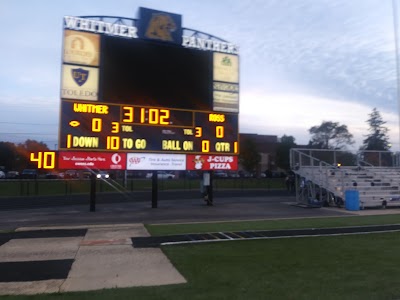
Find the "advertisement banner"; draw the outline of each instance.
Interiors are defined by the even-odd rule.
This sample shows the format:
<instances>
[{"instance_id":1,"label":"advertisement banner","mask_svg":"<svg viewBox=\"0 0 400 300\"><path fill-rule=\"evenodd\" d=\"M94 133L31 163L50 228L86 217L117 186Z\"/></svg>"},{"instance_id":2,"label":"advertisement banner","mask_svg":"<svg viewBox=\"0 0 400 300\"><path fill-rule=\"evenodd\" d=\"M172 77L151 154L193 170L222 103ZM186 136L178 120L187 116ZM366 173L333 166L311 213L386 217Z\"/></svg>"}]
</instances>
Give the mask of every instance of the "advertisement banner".
<instances>
[{"instance_id":1,"label":"advertisement banner","mask_svg":"<svg viewBox=\"0 0 400 300\"><path fill-rule=\"evenodd\" d=\"M58 165L59 169L92 169L115 170L125 170L126 166L126 153L119 153L97 152L72 152L60 151Z\"/></svg>"},{"instance_id":2,"label":"advertisement banner","mask_svg":"<svg viewBox=\"0 0 400 300\"><path fill-rule=\"evenodd\" d=\"M186 166L187 170L203 170L207 171L212 170L229 170L236 171L238 168L238 156L223 156L217 155L219 156L209 155L187 155Z\"/></svg>"},{"instance_id":3,"label":"advertisement banner","mask_svg":"<svg viewBox=\"0 0 400 300\"><path fill-rule=\"evenodd\" d=\"M213 80L218 81L234 83L239 83L239 60L238 56L215 52L214 54L213 71Z\"/></svg>"},{"instance_id":4,"label":"advertisement banner","mask_svg":"<svg viewBox=\"0 0 400 300\"><path fill-rule=\"evenodd\" d=\"M62 83L61 98L87 100L98 101L98 92L99 70L98 68L86 67L71 65L63 65L62 78Z\"/></svg>"},{"instance_id":5,"label":"advertisement banner","mask_svg":"<svg viewBox=\"0 0 400 300\"><path fill-rule=\"evenodd\" d=\"M156 154L134 153L127 153L127 170L186 170L186 154Z\"/></svg>"},{"instance_id":6,"label":"advertisement banner","mask_svg":"<svg viewBox=\"0 0 400 300\"><path fill-rule=\"evenodd\" d=\"M94 66L99 66L100 50L100 36L96 34L89 33L70 30L65 30L64 35L64 47L63 62L68 63L85 65Z\"/></svg>"},{"instance_id":7,"label":"advertisement banner","mask_svg":"<svg viewBox=\"0 0 400 300\"><path fill-rule=\"evenodd\" d=\"M239 95L238 93L234 93L218 91L214 91L213 94L213 109L216 111L235 112L239 112Z\"/></svg>"}]
</instances>

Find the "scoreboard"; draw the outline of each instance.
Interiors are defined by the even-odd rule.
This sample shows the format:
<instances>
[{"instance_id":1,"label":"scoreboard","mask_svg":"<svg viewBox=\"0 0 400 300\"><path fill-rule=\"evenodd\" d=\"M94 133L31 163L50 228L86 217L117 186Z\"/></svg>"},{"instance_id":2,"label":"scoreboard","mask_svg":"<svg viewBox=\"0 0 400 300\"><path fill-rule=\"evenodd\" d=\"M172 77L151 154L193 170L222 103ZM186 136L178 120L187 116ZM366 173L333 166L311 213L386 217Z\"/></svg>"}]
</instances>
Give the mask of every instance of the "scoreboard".
<instances>
[{"instance_id":1,"label":"scoreboard","mask_svg":"<svg viewBox=\"0 0 400 300\"><path fill-rule=\"evenodd\" d=\"M199 161L199 157L192 155L209 155L210 162L214 159L213 155L234 156L232 161L236 162L239 151L239 59L237 46L208 35L208 39L196 35L186 36L181 23L182 19L180 15L143 8L139 8L139 17L133 24L125 25L118 16L116 20L107 22L105 18L114 17L64 17L63 46L60 97L60 116L58 149L66 159L68 152L78 157L80 152L87 153L87 158L97 153L106 155L121 155L134 161L133 154L140 154L144 157L153 158L152 154L163 155L179 155L186 154L188 158ZM40 161L39 156L32 158Z\"/></svg>"},{"instance_id":2,"label":"scoreboard","mask_svg":"<svg viewBox=\"0 0 400 300\"><path fill-rule=\"evenodd\" d=\"M160 153L183 153L238 154L237 130L238 126L238 115L230 113L212 112L128 105L102 104L96 104L72 101L63 101L62 106L61 126L63 129L60 138L60 150L90 150Z\"/></svg>"}]
</instances>

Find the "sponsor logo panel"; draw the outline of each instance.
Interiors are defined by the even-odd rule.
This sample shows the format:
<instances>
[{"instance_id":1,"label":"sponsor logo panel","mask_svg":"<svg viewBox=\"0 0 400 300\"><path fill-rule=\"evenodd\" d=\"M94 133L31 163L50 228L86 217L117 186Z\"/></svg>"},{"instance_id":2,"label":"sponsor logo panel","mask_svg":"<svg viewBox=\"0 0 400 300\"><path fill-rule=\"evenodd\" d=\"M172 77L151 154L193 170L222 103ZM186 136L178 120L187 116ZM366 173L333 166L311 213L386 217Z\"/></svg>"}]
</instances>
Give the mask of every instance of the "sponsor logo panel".
<instances>
[{"instance_id":1,"label":"sponsor logo panel","mask_svg":"<svg viewBox=\"0 0 400 300\"><path fill-rule=\"evenodd\" d=\"M59 165L58 165L60 169L94 169L117 170L125 170L126 166L126 153L118 153L96 152L77 152L73 151L69 152L64 151L60 151L59 154Z\"/></svg>"},{"instance_id":2,"label":"sponsor logo panel","mask_svg":"<svg viewBox=\"0 0 400 300\"><path fill-rule=\"evenodd\" d=\"M157 154L135 153L127 153L127 170L186 170L186 154Z\"/></svg>"},{"instance_id":3,"label":"sponsor logo panel","mask_svg":"<svg viewBox=\"0 0 400 300\"><path fill-rule=\"evenodd\" d=\"M187 170L206 170L204 171L213 170L238 170L238 156L223 156L217 155L219 156L207 155L187 155L187 161L186 159L187 164L186 166Z\"/></svg>"},{"instance_id":4,"label":"sponsor logo panel","mask_svg":"<svg viewBox=\"0 0 400 300\"><path fill-rule=\"evenodd\" d=\"M216 111L237 112L239 112L239 94L237 93L233 93L218 91L214 91L213 94L213 109Z\"/></svg>"},{"instance_id":5,"label":"sponsor logo panel","mask_svg":"<svg viewBox=\"0 0 400 300\"><path fill-rule=\"evenodd\" d=\"M213 66L213 80L218 81L234 83L239 83L239 61L238 56L229 54L219 53L215 52L213 60L214 61Z\"/></svg>"},{"instance_id":6,"label":"sponsor logo panel","mask_svg":"<svg viewBox=\"0 0 400 300\"><path fill-rule=\"evenodd\" d=\"M98 68L87 67L83 67L70 65L63 65L62 81L61 98L72 99L76 99L98 101L98 88L99 72Z\"/></svg>"},{"instance_id":7,"label":"sponsor logo panel","mask_svg":"<svg viewBox=\"0 0 400 300\"><path fill-rule=\"evenodd\" d=\"M100 37L98 34L94 34L69 30L65 30L64 39L64 52L63 59L65 63L80 64L91 66L99 66L99 59L100 55L99 51L100 47Z\"/></svg>"},{"instance_id":8,"label":"sponsor logo panel","mask_svg":"<svg viewBox=\"0 0 400 300\"><path fill-rule=\"evenodd\" d=\"M231 92L238 93L239 91L239 86L238 84L234 84L228 83L218 82L214 81L213 83L213 87L214 91L216 90L220 91Z\"/></svg>"}]
</instances>

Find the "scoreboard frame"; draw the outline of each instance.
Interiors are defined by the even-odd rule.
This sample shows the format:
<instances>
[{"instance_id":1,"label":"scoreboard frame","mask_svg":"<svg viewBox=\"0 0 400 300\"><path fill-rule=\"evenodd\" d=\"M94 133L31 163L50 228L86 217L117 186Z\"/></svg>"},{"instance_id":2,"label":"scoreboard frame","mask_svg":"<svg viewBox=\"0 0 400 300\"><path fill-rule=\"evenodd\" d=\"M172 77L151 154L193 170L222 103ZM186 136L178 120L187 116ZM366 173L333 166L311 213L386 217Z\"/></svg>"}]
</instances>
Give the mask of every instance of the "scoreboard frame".
<instances>
[{"instance_id":1,"label":"scoreboard frame","mask_svg":"<svg viewBox=\"0 0 400 300\"><path fill-rule=\"evenodd\" d=\"M239 57L238 46L206 33L182 27L180 15L140 7L138 19L104 16L63 17L63 47L60 96L60 115L58 151L74 153L82 152L103 154L116 153L152 155L186 154L187 158L198 162L198 155L208 156L235 157L235 162L239 153ZM175 49L186 49L190 53L197 53L197 57L208 57L209 63L205 80L207 91L194 102L188 98L181 100L169 95L173 101L163 102L159 99L146 100L130 95L123 100L104 97L105 73L105 57L103 53L106 41L114 41L118 44L118 39L127 43L131 40L140 45L151 45L157 49L166 49L173 54ZM39 168L51 169L56 163L58 152L31 153L31 161L37 162Z\"/></svg>"}]
</instances>

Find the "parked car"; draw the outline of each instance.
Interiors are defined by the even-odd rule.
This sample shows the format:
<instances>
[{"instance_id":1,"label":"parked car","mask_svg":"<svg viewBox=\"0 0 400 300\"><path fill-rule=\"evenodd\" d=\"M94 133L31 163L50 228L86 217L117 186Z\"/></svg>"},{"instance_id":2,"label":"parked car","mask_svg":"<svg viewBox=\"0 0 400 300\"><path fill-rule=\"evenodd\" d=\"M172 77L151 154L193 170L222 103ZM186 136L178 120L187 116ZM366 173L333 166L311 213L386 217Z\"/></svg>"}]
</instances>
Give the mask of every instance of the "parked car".
<instances>
[{"instance_id":1,"label":"parked car","mask_svg":"<svg viewBox=\"0 0 400 300\"><path fill-rule=\"evenodd\" d=\"M286 176L287 175L283 172L276 171L272 171L270 175L271 178L285 178ZM269 177L268 175L267 177Z\"/></svg>"},{"instance_id":2,"label":"parked car","mask_svg":"<svg viewBox=\"0 0 400 300\"><path fill-rule=\"evenodd\" d=\"M91 169L84 171L82 174L83 178L90 179L92 174L94 174L95 175L97 179L108 179L110 178L110 174L107 171L95 169Z\"/></svg>"},{"instance_id":3,"label":"parked car","mask_svg":"<svg viewBox=\"0 0 400 300\"><path fill-rule=\"evenodd\" d=\"M253 178L254 176L254 174L246 171L241 170L241 171L238 172L239 176L243 178Z\"/></svg>"},{"instance_id":4,"label":"parked car","mask_svg":"<svg viewBox=\"0 0 400 300\"><path fill-rule=\"evenodd\" d=\"M57 179L62 178L58 175L60 174L56 172L50 172L46 174L45 177L47 179Z\"/></svg>"},{"instance_id":5,"label":"parked car","mask_svg":"<svg viewBox=\"0 0 400 300\"><path fill-rule=\"evenodd\" d=\"M85 179L89 179L92 173L89 171L83 171L82 173L82 177Z\"/></svg>"},{"instance_id":6,"label":"parked car","mask_svg":"<svg viewBox=\"0 0 400 300\"><path fill-rule=\"evenodd\" d=\"M79 173L75 170L66 170L64 173L64 178L65 178L68 179L66 178L72 179L79 178Z\"/></svg>"},{"instance_id":7,"label":"parked car","mask_svg":"<svg viewBox=\"0 0 400 300\"><path fill-rule=\"evenodd\" d=\"M8 173L7 171L6 178L9 179L16 179L20 177L20 175L18 171L9 171Z\"/></svg>"},{"instance_id":8,"label":"parked car","mask_svg":"<svg viewBox=\"0 0 400 300\"><path fill-rule=\"evenodd\" d=\"M188 179L199 179L200 177L199 173L195 171L185 171L184 175L182 176Z\"/></svg>"},{"instance_id":9,"label":"parked car","mask_svg":"<svg viewBox=\"0 0 400 300\"><path fill-rule=\"evenodd\" d=\"M214 173L214 177L217 178L228 178L228 173L224 171L215 171Z\"/></svg>"},{"instance_id":10,"label":"parked car","mask_svg":"<svg viewBox=\"0 0 400 300\"><path fill-rule=\"evenodd\" d=\"M157 176L158 179L174 179L175 177L175 175L171 173L163 171L158 171ZM152 178L152 173L147 173L146 176L146 178Z\"/></svg>"},{"instance_id":11,"label":"parked car","mask_svg":"<svg viewBox=\"0 0 400 300\"><path fill-rule=\"evenodd\" d=\"M98 170L100 171L95 171L96 175L96 178L99 179L108 179L110 178L110 174L106 171Z\"/></svg>"},{"instance_id":12,"label":"parked car","mask_svg":"<svg viewBox=\"0 0 400 300\"><path fill-rule=\"evenodd\" d=\"M26 179L36 179L38 177L38 173L36 169L24 169L21 174L21 178Z\"/></svg>"},{"instance_id":13,"label":"parked car","mask_svg":"<svg viewBox=\"0 0 400 300\"><path fill-rule=\"evenodd\" d=\"M127 178L145 178L147 174L145 173L147 172L142 171L138 171L134 170L136 171L127 171Z\"/></svg>"},{"instance_id":14,"label":"parked car","mask_svg":"<svg viewBox=\"0 0 400 300\"><path fill-rule=\"evenodd\" d=\"M0 171L0 179L5 179L6 177L5 173L2 171Z\"/></svg>"},{"instance_id":15,"label":"parked car","mask_svg":"<svg viewBox=\"0 0 400 300\"><path fill-rule=\"evenodd\" d=\"M228 173L229 177L234 178L240 178L240 176L238 172L237 172L232 171Z\"/></svg>"}]
</instances>

